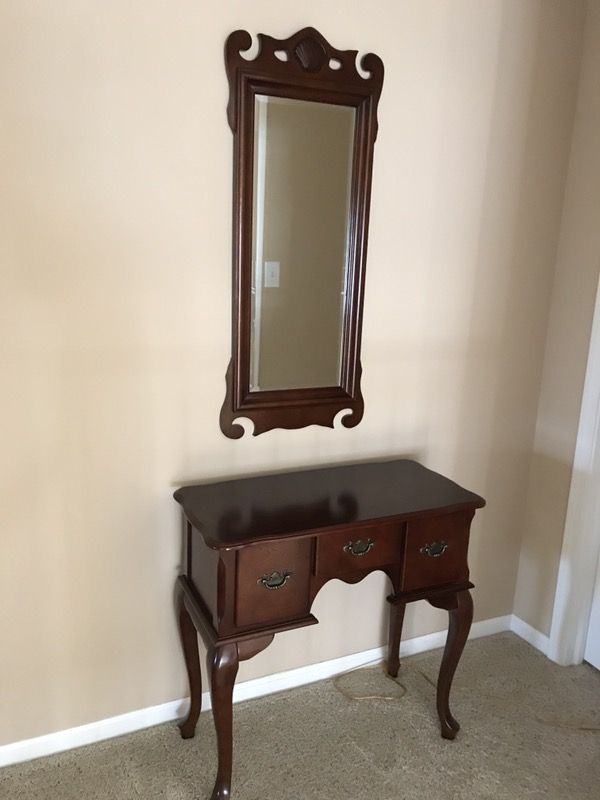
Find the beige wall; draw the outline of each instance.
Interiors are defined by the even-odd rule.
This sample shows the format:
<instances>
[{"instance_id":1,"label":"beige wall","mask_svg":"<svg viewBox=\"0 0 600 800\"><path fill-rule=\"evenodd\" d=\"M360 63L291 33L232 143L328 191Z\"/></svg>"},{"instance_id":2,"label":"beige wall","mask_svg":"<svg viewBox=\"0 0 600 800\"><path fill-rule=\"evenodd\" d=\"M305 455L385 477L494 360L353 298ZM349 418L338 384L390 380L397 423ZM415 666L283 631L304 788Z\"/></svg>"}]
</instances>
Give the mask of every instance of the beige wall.
<instances>
[{"instance_id":1,"label":"beige wall","mask_svg":"<svg viewBox=\"0 0 600 800\"><path fill-rule=\"evenodd\" d=\"M592 321L600 263L600 1L591 0L587 22L581 76L558 251L533 452L530 473L524 533L515 600L515 613L543 633L549 634L562 543Z\"/></svg>"},{"instance_id":2,"label":"beige wall","mask_svg":"<svg viewBox=\"0 0 600 800\"><path fill-rule=\"evenodd\" d=\"M374 0L372 4L244 2L105 2L4 0L0 40L2 188L0 358L2 371L0 598L2 619L0 743L23 739L181 697L186 689L173 611L173 585L180 560L180 519L170 492L182 481L409 453L487 497L489 503L474 525L471 554L477 620L511 612L556 246L578 74L583 5L575 0ZM285 36L308 23L320 28L338 46L374 50L387 66L375 163L363 341L365 418L357 429L280 431L234 441L222 437L218 425L230 339L231 136L225 117L227 86L221 57L226 34L238 27ZM374 647L383 641L385 581L378 572L356 587L330 582L314 603L320 626L286 634L239 671L242 679ZM418 603L407 616L406 637L444 628L445 614Z\"/></svg>"}]
</instances>

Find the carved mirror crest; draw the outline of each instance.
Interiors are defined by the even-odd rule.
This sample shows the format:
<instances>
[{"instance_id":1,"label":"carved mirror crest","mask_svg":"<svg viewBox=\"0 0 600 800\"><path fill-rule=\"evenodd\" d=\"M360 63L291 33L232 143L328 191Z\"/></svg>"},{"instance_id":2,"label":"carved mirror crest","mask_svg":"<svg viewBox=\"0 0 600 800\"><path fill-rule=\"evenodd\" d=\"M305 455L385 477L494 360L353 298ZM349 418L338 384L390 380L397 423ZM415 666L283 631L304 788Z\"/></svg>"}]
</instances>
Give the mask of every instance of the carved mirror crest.
<instances>
[{"instance_id":1,"label":"carved mirror crest","mask_svg":"<svg viewBox=\"0 0 600 800\"><path fill-rule=\"evenodd\" d=\"M357 51L337 51L314 28L305 28L284 41L259 33L259 52L253 60L242 55L253 43L247 31L236 31L227 38L225 57L230 93L227 117L234 137L233 273L232 358L226 375L226 395L220 418L221 429L228 438L241 438L245 429L234 421L239 416L254 422L254 436L274 428L300 428L314 423L331 427L338 412L348 410L341 423L350 428L360 423L364 406L360 386L360 347L373 150L377 132L377 106L383 83L383 64L377 55L364 55L357 70Z\"/></svg>"}]
</instances>

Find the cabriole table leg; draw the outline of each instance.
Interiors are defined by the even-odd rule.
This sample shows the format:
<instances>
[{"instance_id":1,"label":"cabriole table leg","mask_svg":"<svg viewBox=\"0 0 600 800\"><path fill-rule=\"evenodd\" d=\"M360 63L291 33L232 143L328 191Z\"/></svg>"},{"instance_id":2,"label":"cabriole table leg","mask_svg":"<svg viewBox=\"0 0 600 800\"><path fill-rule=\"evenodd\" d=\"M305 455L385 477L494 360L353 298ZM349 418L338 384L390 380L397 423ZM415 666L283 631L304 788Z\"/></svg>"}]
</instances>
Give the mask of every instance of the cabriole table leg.
<instances>
[{"instance_id":1,"label":"cabriole table leg","mask_svg":"<svg viewBox=\"0 0 600 800\"><path fill-rule=\"evenodd\" d=\"M437 688L437 710L441 725L441 734L443 738L454 739L460 728L459 724L452 714L449 705L449 696L453 678L469 634L473 616L473 602L469 590L464 590L435 598L430 598L429 602L434 606L448 610L449 614L449 629L439 674Z\"/></svg>"},{"instance_id":2,"label":"cabriole table leg","mask_svg":"<svg viewBox=\"0 0 600 800\"><path fill-rule=\"evenodd\" d=\"M390 676L396 678L398 674L400 665L400 660L399 656L402 630L406 606L406 603L399 600L393 596L387 598L390 605L388 648L387 671Z\"/></svg>"},{"instance_id":3,"label":"cabriole table leg","mask_svg":"<svg viewBox=\"0 0 600 800\"><path fill-rule=\"evenodd\" d=\"M179 627L189 682L191 703L187 717L178 724L182 738L187 739L194 736L197 723L201 710L202 688L201 673L198 644L198 634L191 617L185 606L183 593L180 593L178 601L179 607Z\"/></svg>"},{"instance_id":4,"label":"cabriole table leg","mask_svg":"<svg viewBox=\"0 0 600 800\"><path fill-rule=\"evenodd\" d=\"M211 696L214 721L216 730L218 754L218 768L216 780L211 800L229 800L231 793L233 734L232 727L233 721L232 700L234 684L239 664L237 643L229 643L209 649L207 658L209 671L211 678Z\"/></svg>"}]
</instances>

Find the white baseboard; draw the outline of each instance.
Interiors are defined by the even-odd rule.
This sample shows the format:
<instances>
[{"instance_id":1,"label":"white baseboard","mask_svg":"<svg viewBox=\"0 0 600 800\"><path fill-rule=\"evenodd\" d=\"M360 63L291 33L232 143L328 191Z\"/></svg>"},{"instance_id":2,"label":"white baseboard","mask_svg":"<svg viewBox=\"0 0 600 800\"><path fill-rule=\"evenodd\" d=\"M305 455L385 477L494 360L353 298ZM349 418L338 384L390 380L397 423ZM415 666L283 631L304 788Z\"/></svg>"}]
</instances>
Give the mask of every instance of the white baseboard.
<instances>
[{"instance_id":1,"label":"white baseboard","mask_svg":"<svg viewBox=\"0 0 600 800\"><path fill-rule=\"evenodd\" d=\"M545 655L548 655L550 642L549 637L537 630L517 616L513 614L511 617L510 630Z\"/></svg>"},{"instance_id":2,"label":"white baseboard","mask_svg":"<svg viewBox=\"0 0 600 800\"><path fill-rule=\"evenodd\" d=\"M368 665L381 663L385 658L388 649L384 646L342 657L243 682L234 687L234 703L267 695L319 681ZM420 636L401 642L400 655L404 657L424 652L444 646L448 631L444 630L434 633ZM511 615L473 623L469 638L474 639L500 632L510 630ZM207 710L211 708L210 694L206 691L202 698L202 707Z\"/></svg>"},{"instance_id":3,"label":"white baseboard","mask_svg":"<svg viewBox=\"0 0 600 800\"><path fill-rule=\"evenodd\" d=\"M179 718L187 711L188 699L182 699L120 715L81 726L10 744L0 747L0 767L41 757L136 731ZM350 670L384 661L386 647L378 647L367 651L243 682L234 687L234 702L240 702L323 680ZM469 638L473 639L511 630L536 646L529 633L548 639L514 616L507 615L474 623L471 629ZM446 630L412 638L401 643L401 656L405 657L444 646L447 631ZM203 711L211 708L209 693L204 693L202 699Z\"/></svg>"},{"instance_id":4,"label":"white baseboard","mask_svg":"<svg viewBox=\"0 0 600 800\"><path fill-rule=\"evenodd\" d=\"M6 766L90 744L163 723L175 719L184 712L187 706L187 700L180 700L138 710L87 724L34 738L0 746L0 767Z\"/></svg>"}]
</instances>

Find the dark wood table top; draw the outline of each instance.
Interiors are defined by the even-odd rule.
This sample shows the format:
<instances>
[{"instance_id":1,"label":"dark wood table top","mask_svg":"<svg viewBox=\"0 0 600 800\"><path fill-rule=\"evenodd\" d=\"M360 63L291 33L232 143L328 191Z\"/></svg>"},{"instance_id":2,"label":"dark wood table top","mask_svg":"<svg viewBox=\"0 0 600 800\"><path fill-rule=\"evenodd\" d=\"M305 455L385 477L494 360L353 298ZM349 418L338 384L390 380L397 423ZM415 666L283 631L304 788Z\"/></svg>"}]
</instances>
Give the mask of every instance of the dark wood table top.
<instances>
[{"instance_id":1,"label":"dark wood table top","mask_svg":"<svg viewBox=\"0 0 600 800\"><path fill-rule=\"evenodd\" d=\"M241 545L268 538L281 537L338 526L386 518L407 518L411 516L480 508L486 504L483 498L462 488L452 481L414 461L400 460L354 464L304 471L289 472L183 487L174 494L192 525L199 530L209 547L220 548Z\"/></svg>"}]
</instances>

